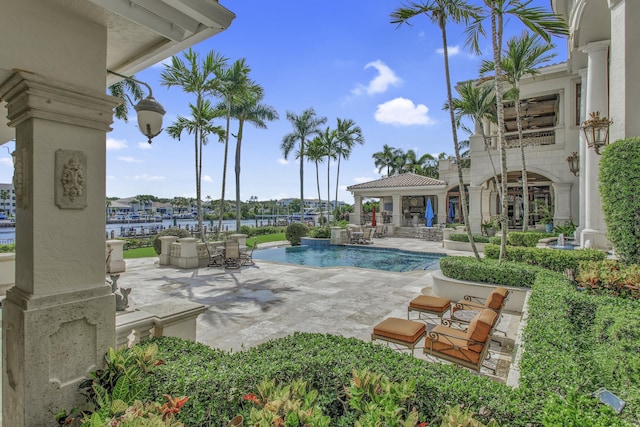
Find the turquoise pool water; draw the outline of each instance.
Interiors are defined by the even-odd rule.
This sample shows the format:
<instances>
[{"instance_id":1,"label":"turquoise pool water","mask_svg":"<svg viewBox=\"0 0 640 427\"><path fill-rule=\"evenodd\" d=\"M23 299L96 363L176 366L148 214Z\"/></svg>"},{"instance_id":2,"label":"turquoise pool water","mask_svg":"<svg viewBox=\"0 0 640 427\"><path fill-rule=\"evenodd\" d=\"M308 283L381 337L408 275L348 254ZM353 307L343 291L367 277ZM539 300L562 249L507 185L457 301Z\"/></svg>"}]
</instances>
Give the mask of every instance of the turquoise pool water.
<instances>
[{"instance_id":1,"label":"turquoise pool water","mask_svg":"<svg viewBox=\"0 0 640 427\"><path fill-rule=\"evenodd\" d=\"M327 267L344 266L382 270L387 271L402 272L416 270L429 270L438 268L440 259L446 255L442 254L405 251L397 249L353 246L343 246L334 245L325 247L298 246L293 247L258 250L253 253L253 259L319 267Z\"/></svg>"}]
</instances>

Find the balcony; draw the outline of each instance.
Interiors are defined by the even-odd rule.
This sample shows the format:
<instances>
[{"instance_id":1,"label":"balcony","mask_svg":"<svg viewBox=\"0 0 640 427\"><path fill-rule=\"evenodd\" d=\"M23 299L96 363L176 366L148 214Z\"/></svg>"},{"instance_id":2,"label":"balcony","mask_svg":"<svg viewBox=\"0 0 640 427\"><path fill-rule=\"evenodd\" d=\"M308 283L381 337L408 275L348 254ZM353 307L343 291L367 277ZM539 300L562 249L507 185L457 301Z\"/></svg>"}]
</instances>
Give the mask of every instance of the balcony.
<instances>
[{"instance_id":1,"label":"balcony","mask_svg":"<svg viewBox=\"0 0 640 427\"><path fill-rule=\"evenodd\" d=\"M528 147L534 146L551 145L555 144L555 129L551 128L550 129L538 130L531 130L523 131L523 144ZM519 147L518 132L510 132L505 134L506 144L506 148L515 148ZM498 141L497 134L493 136L487 137L487 141L488 149L497 150L498 148Z\"/></svg>"}]
</instances>

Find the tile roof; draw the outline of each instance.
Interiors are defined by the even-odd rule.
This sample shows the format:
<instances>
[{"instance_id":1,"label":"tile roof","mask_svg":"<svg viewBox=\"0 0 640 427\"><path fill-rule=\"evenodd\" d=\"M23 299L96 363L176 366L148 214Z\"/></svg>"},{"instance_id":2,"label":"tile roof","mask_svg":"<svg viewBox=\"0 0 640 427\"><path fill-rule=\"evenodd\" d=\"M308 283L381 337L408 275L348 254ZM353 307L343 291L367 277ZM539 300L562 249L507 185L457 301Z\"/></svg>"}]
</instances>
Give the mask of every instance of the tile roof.
<instances>
[{"instance_id":1,"label":"tile roof","mask_svg":"<svg viewBox=\"0 0 640 427\"><path fill-rule=\"evenodd\" d=\"M386 177L376 180L346 187L348 191L366 189L388 188L403 187L422 187L429 186L446 185L445 181L440 180L412 173L405 173L403 174Z\"/></svg>"}]
</instances>

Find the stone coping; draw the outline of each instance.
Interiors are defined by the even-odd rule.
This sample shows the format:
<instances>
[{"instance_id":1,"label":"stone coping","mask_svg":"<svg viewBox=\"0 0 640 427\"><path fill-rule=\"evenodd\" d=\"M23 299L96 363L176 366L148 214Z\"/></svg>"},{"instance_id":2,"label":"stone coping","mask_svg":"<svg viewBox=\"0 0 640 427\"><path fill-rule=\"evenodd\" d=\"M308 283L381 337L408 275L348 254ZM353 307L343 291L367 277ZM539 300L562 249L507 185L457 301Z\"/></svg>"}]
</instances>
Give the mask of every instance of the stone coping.
<instances>
[{"instance_id":1,"label":"stone coping","mask_svg":"<svg viewBox=\"0 0 640 427\"><path fill-rule=\"evenodd\" d=\"M432 273L434 295L456 301L461 300L466 295L472 295L482 298L486 298L492 290L500 285L467 281L450 278L444 275L441 270L434 270ZM522 313L525 301L530 291L530 288L510 287L504 287L511 291L506 304L504 310L516 313Z\"/></svg>"},{"instance_id":2,"label":"stone coping","mask_svg":"<svg viewBox=\"0 0 640 427\"><path fill-rule=\"evenodd\" d=\"M472 252L472 250L470 242L461 242L444 239L443 241L443 245L445 249L452 250L470 252ZM484 252L484 248L485 244L476 242L476 247L479 252Z\"/></svg>"}]
</instances>

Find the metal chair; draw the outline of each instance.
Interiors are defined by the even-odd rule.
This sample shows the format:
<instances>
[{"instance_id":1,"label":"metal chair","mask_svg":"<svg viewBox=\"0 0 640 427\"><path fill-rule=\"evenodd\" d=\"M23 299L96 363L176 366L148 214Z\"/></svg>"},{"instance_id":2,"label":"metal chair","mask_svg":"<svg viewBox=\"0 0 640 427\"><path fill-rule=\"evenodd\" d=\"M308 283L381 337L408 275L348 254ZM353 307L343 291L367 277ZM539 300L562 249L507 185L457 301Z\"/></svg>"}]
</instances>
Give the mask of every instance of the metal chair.
<instances>
[{"instance_id":1,"label":"metal chair","mask_svg":"<svg viewBox=\"0 0 640 427\"><path fill-rule=\"evenodd\" d=\"M232 268L236 269L241 267L241 257L240 253L239 244L237 241L225 240L225 256L224 254L225 261L225 268Z\"/></svg>"}]
</instances>

